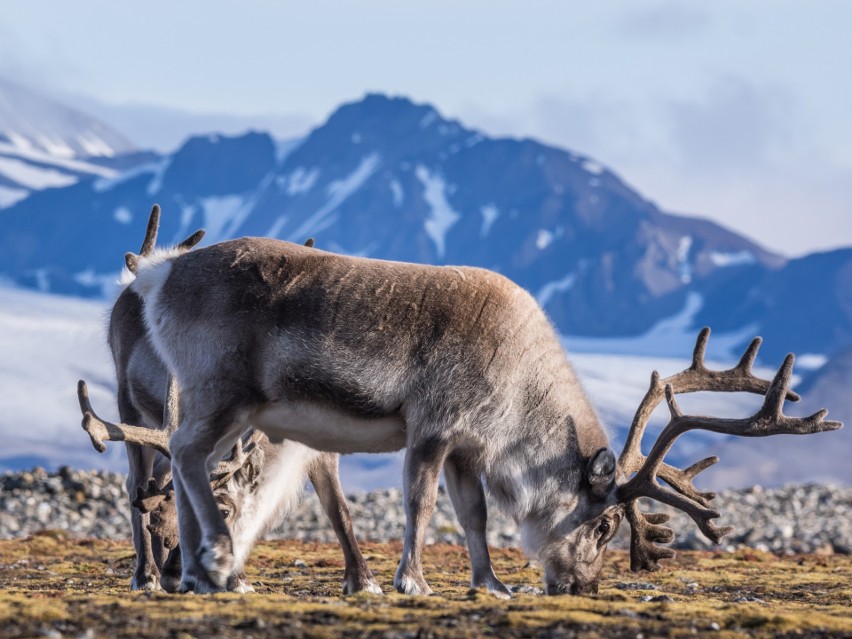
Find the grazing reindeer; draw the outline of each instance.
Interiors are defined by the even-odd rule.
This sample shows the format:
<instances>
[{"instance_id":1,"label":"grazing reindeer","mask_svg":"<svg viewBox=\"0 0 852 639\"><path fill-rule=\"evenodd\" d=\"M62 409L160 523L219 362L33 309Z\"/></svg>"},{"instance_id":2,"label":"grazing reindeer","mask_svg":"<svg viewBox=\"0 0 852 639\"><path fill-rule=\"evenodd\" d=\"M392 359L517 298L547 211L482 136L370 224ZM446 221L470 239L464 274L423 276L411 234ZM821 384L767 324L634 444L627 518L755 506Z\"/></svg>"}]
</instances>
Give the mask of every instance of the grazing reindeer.
<instances>
[{"instance_id":1,"label":"grazing reindeer","mask_svg":"<svg viewBox=\"0 0 852 639\"><path fill-rule=\"evenodd\" d=\"M117 370L119 411L122 424L110 424L99 419L90 405L84 382L77 387L84 423L97 450L104 451L103 439L123 440L127 444L129 463L127 489L131 499L131 518L138 563L130 586L134 589L156 589L204 592L212 588L203 569L198 564L194 550L201 541L198 528L181 526L180 539L186 552L181 555L174 534L178 526L169 484L171 474L168 440L177 426L178 390L146 336L141 298L127 287L113 305L109 328L109 343ZM241 568L256 539L279 522L284 513L296 505L307 476L311 481L341 543L345 557L344 594L364 590L381 593L357 545L339 479L337 454L315 451L295 442L270 443L260 432L243 446L236 446L232 461L220 463L213 473L211 489L217 492L219 508L233 530L239 567L227 586L233 590L251 590ZM125 256L129 272L136 273L139 262L154 255L176 256L187 252L203 237L202 230L172 249L154 253L160 210L154 206L140 254Z\"/></svg>"},{"instance_id":2,"label":"grazing reindeer","mask_svg":"<svg viewBox=\"0 0 852 639\"><path fill-rule=\"evenodd\" d=\"M427 266L341 256L269 239L241 238L178 256L143 260L133 287L145 300L145 321L154 347L180 383L181 425L170 441L181 527L197 525L203 533L199 559L213 583L222 588L234 570L233 543L209 487L208 472L251 424L274 440L291 439L317 449L342 453L394 451L405 447L404 488L407 521L402 556L394 581L397 590L414 595L432 592L422 576L421 555L426 526L433 510L441 467L470 552L473 585L507 598L509 592L493 572L485 540L486 508L481 477L504 508L518 520L525 547L542 562L548 594L595 592L605 549L624 516L632 524L633 568L652 568L671 551L655 545L672 537L661 516L639 513L635 499L644 495L686 511L712 540L729 531L711 525L719 514L706 506L713 495L696 491L691 479L716 460L710 458L682 471L662 463L676 436L695 428L746 436L815 432L840 428L840 423L824 421L825 411L801 420L781 414L792 367L791 355L771 383L750 374L759 341L754 342L738 366L728 371L708 371L702 361L708 330L700 334L691 370L661 381L657 375L640 409L619 463L609 448L606 433L581 387L545 314L529 294L499 274L476 268ZM764 407L749 419L735 420L682 416L675 402L674 393L700 390L766 392ZM645 460L638 446L649 413L665 394L673 417ZM675 490L663 489L655 480L659 475Z\"/></svg>"}]
</instances>

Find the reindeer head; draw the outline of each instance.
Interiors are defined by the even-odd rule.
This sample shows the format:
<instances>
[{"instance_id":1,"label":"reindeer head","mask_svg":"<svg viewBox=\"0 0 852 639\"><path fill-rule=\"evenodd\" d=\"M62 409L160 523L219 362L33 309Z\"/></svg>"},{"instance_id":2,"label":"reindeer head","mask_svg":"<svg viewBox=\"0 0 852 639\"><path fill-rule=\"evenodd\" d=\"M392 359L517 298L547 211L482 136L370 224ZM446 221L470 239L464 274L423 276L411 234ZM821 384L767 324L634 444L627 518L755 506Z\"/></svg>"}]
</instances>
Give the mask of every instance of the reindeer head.
<instances>
[{"instance_id":1,"label":"reindeer head","mask_svg":"<svg viewBox=\"0 0 852 639\"><path fill-rule=\"evenodd\" d=\"M711 522L721 514L708 506L716 494L698 491L692 483L697 474L718 462L718 457L708 457L683 470L664 463L664 457L679 436L688 431L698 429L746 437L762 437L777 434L809 434L842 428L841 422L825 421L826 409L806 418L787 417L782 412L784 399L799 400L798 395L788 389L794 358L789 354L771 382L754 376L751 369L761 342L760 337L753 340L738 364L729 370L709 370L703 362L710 330L705 328L699 334L694 351L692 365L686 370L662 380L656 370L652 375L650 387L636 413L618 462L608 448L599 449L589 460L582 478L584 486L544 522L533 520L522 524L528 546L542 562L548 594L596 592L605 549L624 518L631 525L631 571L660 569L659 560L674 557L674 550L658 545L671 542L674 536L672 529L662 525L669 519L667 514L640 512L637 501L642 496L681 510L691 517L705 536L716 543L732 531L732 527L717 527ZM674 395L699 391L765 393L764 405L753 415L743 419L729 419L683 415ZM664 398L667 402L671 418L646 457L641 453L641 439L650 415ZM663 479L669 488L658 483L657 478Z\"/></svg>"},{"instance_id":2,"label":"reindeer head","mask_svg":"<svg viewBox=\"0 0 852 639\"><path fill-rule=\"evenodd\" d=\"M211 476L211 485L222 516L230 528L239 517L246 498L256 490L258 476L263 466L264 458L263 448L257 444L263 439L259 433L254 433L246 441L242 441L235 447L230 459L220 463ZM139 488L132 506L149 515L147 527L151 534L160 538L165 548L172 549L179 545L178 519L173 487L170 481L160 487L152 477L145 488Z\"/></svg>"}]
</instances>

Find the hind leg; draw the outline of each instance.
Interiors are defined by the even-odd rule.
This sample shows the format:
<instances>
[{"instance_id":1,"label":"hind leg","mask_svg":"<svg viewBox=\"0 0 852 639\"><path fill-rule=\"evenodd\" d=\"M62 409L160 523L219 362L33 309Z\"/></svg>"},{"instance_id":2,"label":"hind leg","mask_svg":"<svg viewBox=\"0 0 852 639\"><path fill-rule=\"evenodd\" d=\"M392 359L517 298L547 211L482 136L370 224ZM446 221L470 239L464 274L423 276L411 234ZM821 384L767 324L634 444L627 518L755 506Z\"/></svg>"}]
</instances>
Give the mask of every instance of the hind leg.
<instances>
[{"instance_id":1,"label":"hind leg","mask_svg":"<svg viewBox=\"0 0 852 639\"><path fill-rule=\"evenodd\" d=\"M338 454L322 453L309 472L309 477L339 541L343 551L345 563L343 594L351 594L362 591L378 594L382 594L382 590L376 582L361 553L354 532L350 515L339 479Z\"/></svg>"},{"instance_id":2,"label":"hind leg","mask_svg":"<svg viewBox=\"0 0 852 639\"><path fill-rule=\"evenodd\" d=\"M406 524L403 554L394 579L395 588L401 593L427 595L433 593L422 575L422 551L427 527L436 503L440 472L447 450L446 444L442 441L430 439L425 441L410 443L406 451L404 473L404 497L406 509Z\"/></svg>"},{"instance_id":3,"label":"hind leg","mask_svg":"<svg viewBox=\"0 0 852 639\"><path fill-rule=\"evenodd\" d=\"M130 516L133 542L136 554L136 565L131 582L131 590L159 590L159 572L151 537L148 527L148 514L142 512L132 505L138 489L147 485L148 479L151 475L155 451L135 444L126 444L129 465L127 478L125 484L131 507Z\"/></svg>"}]
</instances>

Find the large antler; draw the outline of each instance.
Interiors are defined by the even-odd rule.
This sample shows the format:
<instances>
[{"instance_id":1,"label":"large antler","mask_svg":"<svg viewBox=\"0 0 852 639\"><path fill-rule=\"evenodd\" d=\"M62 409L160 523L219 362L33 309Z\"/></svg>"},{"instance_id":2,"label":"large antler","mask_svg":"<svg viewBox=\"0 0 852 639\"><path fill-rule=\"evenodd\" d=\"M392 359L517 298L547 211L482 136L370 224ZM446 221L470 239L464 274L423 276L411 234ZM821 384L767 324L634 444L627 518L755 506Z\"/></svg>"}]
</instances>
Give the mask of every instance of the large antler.
<instances>
[{"instance_id":1,"label":"large antler","mask_svg":"<svg viewBox=\"0 0 852 639\"><path fill-rule=\"evenodd\" d=\"M797 401L800 397L788 389L794 356L789 355L772 382L754 376L751 369L761 342L760 338L754 339L736 366L727 370L715 371L705 368L704 357L710 330L706 327L699 334L693 355L692 365L687 370L662 380L657 372L653 373L650 388L637 411L619 462L622 472L628 477L635 472L635 476L619 488L618 497L625 502L625 515L631 526L631 570L659 570L658 559L673 557L673 551L657 546L657 542L667 543L674 536L671 530L660 525L668 519L666 515L640 513L635 499L644 496L668 504L689 514L706 536L717 543L732 529L715 527L710 520L721 516L718 512L707 507L716 494L696 491L692 481L698 473L718 462L718 457L709 457L681 470L663 463L665 455L679 436L689 430L698 429L743 436L765 436L782 433L803 434L841 428L841 423L822 421L827 411L822 411L808 418L788 418L781 411L785 398ZM748 419L740 420L683 416L674 399L675 394L698 391L766 393L766 398L760 411ZM664 396L673 416L646 459L640 449L641 438L650 416ZM659 476L675 490L668 490L655 481Z\"/></svg>"},{"instance_id":2,"label":"large antler","mask_svg":"<svg viewBox=\"0 0 852 639\"><path fill-rule=\"evenodd\" d=\"M101 419L95 412L90 402L86 382L81 379L78 383L78 398L81 410L83 414L82 427L89 435L95 449L102 454L106 449L105 441L124 441L155 449L170 458L170 452L168 447L169 433L161 430L123 424L116 424Z\"/></svg>"},{"instance_id":3,"label":"large antler","mask_svg":"<svg viewBox=\"0 0 852 639\"><path fill-rule=\"evenodd\" d=\"M139 258L150 255L154 250L158 233L160 217L160 208L158 204L154 204L149 219L146 230L146 234L138 255L131 252L125 253L125 262L128 269L134 274L138 271ZM188 250L198 244L204 236L205 232L203 229L199 229L176 246L177 249Z\"/></svg>"},{"instance_id":4,"label":"large antler","mask_svg":"<svg viewBox=\"0 0 852 639\"><path fill-rule=\"evenodd\" d=\"M95 449L102 454L106 449L105 441L122 441L152 448L170 458L169 441L171 430L162 430L105 421L96 414L90 402L86 383L81 379L78 383L78 399L83 416L82 427L89 435ZM248 465L250 477L258 471L259 457L263 452L258 446L263 436L260 431L253 431L249 437L236 443L229 459L220 461L211 474L211 481L214 489L220 487L229 481L239 470ZM168 404L166 410L168 416Z\"/></svg>"}]
</instances>

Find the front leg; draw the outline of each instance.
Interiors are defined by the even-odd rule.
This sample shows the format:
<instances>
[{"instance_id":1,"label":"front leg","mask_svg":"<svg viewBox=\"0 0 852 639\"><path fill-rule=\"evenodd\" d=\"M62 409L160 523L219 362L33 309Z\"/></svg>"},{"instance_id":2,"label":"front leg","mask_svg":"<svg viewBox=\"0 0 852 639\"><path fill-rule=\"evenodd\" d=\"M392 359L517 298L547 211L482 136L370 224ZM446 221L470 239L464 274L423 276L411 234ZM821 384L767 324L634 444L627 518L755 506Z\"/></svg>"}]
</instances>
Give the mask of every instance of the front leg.
<instances>
[{"instance_id":1,"label":"front leg","mask_svg":"<svg viewBox=\"0 0 852 639\"><path fill-rule=\"evenodd\" d=\"M471 563L472 575L471 588L484 588L497 597L507 599L511 597L510 591L495 575L490 559L486 538L487 509L484 490L479 473L469 460L454 453L448 457L444 464L444 474L449 495L459 522L464 530Z\"/></svg>"},{"instance_id":2,"label":"front leg","mask_svg":"<svg viewBox=\"0 0 852 639\"><path fill-rule=\"evenodd\" d=\"M363 591L375 594L383 594L366 563L356 540L350 515L339 479L338 454L322 453L309 471L309 477L323 508L327 515L343 550L345 565L343 591L345 595Z\"/></svg>"},{"instance_id":3,"label":"front leg","mask_svg":"<svg viewBox=\"0 0 852 639\"><path fill-rule=\"evenodd\" d=\"M403 554L394 579L395 588L401 593L427 595L432 593L422 574L422 549L428 524L435 506L440 472L447 448L445 443L439 440L430 439L416 444L410 444L406 451L404 470L404 496L406 508L406 525Z\"/></svg>"},{"instance_id":4,"label":"front leg","mask_svg":"<svg viewBox=\"0 0 852 639\"><path fill-rule=\"evenodd\" d=\"M171 438L173 480L178 510L180 538L182 543L186 540L199 540L197 546L191 550L184 545L184 578L198 579L186 570L190 564L188 555L192 550L200 567L216 591L222 591L226 588L235 566L231 534L221 514L209 482L210 465L214 465L231 446L240 433L232 427L234 410L230 408L214 414L215 418L202 421L193 420L189 411L185 411L186 419ZM200 592L197 583L194 592Z\"/></svg>"}]
</instances>

